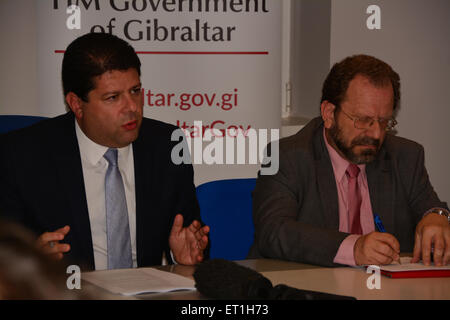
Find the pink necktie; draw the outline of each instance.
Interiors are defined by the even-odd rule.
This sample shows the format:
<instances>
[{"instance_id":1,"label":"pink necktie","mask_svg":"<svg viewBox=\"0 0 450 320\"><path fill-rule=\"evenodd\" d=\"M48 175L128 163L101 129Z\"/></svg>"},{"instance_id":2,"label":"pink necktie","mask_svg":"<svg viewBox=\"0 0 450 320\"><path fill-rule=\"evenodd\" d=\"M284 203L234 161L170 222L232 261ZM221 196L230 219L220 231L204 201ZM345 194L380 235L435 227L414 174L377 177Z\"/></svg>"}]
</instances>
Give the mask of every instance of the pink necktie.
<instances>
[{"instance_id":1,"label":"pink necktie","mask_svg":"<svg viewBox=\"0 0 450 320\"><path fill-rule=\"evenodd\" d=\"M349 218L350 234L362 234L362 230L360 222L361 193L358 184L357 178L359 174L360 170L358 166L354 164L350 164L347 169L346 172L348 180L348 198Z\"/></svg>"}]
</instances>

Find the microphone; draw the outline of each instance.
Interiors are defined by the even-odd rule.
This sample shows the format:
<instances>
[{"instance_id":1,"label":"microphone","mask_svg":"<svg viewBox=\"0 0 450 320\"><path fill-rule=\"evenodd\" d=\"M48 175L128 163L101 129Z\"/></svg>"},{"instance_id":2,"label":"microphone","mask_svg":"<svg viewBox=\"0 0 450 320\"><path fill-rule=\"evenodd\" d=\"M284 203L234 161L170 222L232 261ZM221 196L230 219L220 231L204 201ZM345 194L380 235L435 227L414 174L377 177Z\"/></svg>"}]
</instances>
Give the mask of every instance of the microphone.
<instances>
[{"instance_id":1,"label":"microphone","mask_svg":"<svg viewBox=\"0 0 450 320\"><path fill-rule=\"evenodd\" d=\"M348 296L345 296L314 291L299 289L287 286L288 285L280 284L274 287L270 293L269 300L356 300L356 298Z\"/></svg>"},{"instance_id":2,"label":"microphone","mask_svg":"<svg viewBox=\"0 0 450 320\"><path fill-rule=\"evenodd\" d=\"M213 259L204 261L198 265L193 275L196 283L195 285L198 291L204 295L211 298L220 300L225 299L235 300L256 299L268 299L271 291L273 288L271 281L260 274L248 268L224 259Z\"/></svg>"},{"instance_id":3,"label":"microphone","mask_svg":"<svg viewBox=\"0 0 450 320\"><path fill-rule=\"evenodd\" d=\"M281 284L273 287L271 281L259 273L249 268L239 265L234 262L223 259L214 259L204 261L198 265L193 275L195 281L195 285L198 291L205 296L213 299L224 300L323 300L355 300L357 298L313 291L298 289Z\"/></svg>"}]
</instances>

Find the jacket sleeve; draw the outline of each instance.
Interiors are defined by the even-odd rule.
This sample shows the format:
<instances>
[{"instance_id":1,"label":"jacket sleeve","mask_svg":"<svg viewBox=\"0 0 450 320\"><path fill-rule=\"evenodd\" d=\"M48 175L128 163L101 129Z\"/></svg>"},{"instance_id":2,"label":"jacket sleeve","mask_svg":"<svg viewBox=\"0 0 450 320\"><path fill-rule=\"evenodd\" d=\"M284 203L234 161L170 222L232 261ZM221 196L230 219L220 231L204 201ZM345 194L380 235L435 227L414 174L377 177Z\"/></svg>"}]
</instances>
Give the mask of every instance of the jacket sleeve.
<instances>
[{"instance_id":1,"label":"jacket sleeve","mask_svg":"<svg viewBox=\"0 0 450 320\"><path fill-rule=\"evenodd\" d=\"M20 193L20 189L17 183L19 179L17 169L17 164L15 158L16 156L11 139L7 139L7 135L0 136L0 217L7 219L9 219L22 224L26 224L26 211L24 202Z\"/></svg>"},{"instance_id":2,"label":"jacket sleeve","mask_svg":"<svg viewBox=\"0 0 450 320\"><path fill-rule=\"evenodd\" d=\"M417 144L418 147L415 156L409 158L416 160L402 166L405 168L410 167L410 172L414 173L409 175L404 171L405 186L407 186L407 193L409 197L409 202L414 214L415 219L417 224L423 216L425 212L432 208L437 207L449 210L447 203L440 200L433 187L431 184L427 171L424 164L424 148L420 145Z\"/></svg>"}]
</instances>

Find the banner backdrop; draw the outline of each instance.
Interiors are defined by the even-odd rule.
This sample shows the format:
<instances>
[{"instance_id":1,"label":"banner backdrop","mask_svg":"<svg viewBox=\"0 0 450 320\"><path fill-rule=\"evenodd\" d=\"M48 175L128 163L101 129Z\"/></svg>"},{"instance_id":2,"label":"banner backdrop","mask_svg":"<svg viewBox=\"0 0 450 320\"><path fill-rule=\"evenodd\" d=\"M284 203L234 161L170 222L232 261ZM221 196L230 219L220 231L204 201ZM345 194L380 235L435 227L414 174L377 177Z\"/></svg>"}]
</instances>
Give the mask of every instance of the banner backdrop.
<instances>
[{"instance_id":1,"label":"banner backdrop","mask_svg":"<svg viewBox=\"0 0 450 320\"><path fill-rule=\"evenodd\" d=\"M38 109L44 116L55 116L65 111L61 85L61 64L64 50L74 38L91 31L112 33L128 41L136 50L141 60L145 116L174 124L190 131L193 138L197 138L200 131L204 132L205 128L234 129L245 135L249 129L263 129L280 128L281 36L281 2L276 0L87 0L76 1L40 0L35 3L37 10L37 41ZM194 161L195 184L213 180L243 177L255 177L260 164L250 164L206 164Z\"/></svg>"}]
</instances>

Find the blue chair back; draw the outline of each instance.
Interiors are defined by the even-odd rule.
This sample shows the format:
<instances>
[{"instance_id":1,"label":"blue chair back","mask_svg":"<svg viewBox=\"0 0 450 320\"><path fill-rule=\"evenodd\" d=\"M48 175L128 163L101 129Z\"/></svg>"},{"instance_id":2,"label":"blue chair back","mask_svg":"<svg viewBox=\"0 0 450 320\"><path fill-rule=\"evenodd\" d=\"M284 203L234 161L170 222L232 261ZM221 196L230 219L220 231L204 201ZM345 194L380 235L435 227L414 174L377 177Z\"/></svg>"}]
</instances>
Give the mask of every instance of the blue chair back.
<instances>
[{"instance_id":1,"label":"blue chair back","mask_svg":"<svg viewBox=\"0 0 450 320\"><path fill-rule=\"evenodd\" d=\"M26 127L43 120L47 118L46 117L34 116L12 115L0 115L0 134L19 129Z\"/></svg>"},{"instance_id":2,"label":"blue chair back","mask_svg":"<svg viewBox=\"0 0 450 320\"><path fill-rule=\"evenodd\" d=\"M253 242L254 232L254 227L252 217L252 192L255 186L256 178L250 178L248 179L236 179L213 181L198 186L196 190L201 212L201 217L204 223L210 226L210 258L221 258L229 260L240 260L245 259Z\"/></svg>"}]
</instances>

